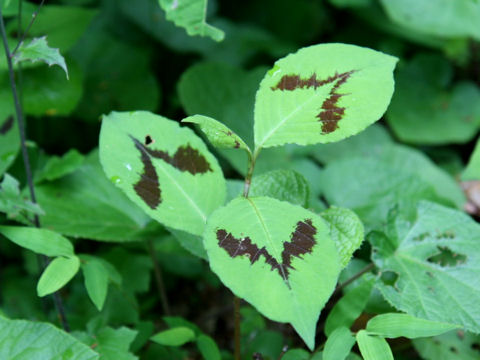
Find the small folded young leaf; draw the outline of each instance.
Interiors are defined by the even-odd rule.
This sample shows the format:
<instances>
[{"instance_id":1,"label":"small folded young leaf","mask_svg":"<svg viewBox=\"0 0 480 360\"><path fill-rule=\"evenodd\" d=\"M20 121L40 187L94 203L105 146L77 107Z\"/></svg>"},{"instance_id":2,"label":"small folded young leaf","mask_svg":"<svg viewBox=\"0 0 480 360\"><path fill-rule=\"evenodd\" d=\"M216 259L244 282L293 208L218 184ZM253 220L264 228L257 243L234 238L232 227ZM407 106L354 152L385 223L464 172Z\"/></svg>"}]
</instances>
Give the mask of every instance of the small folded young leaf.
<instances>
[{"instance_id":1,"label":"small folded young leaf","mask_svg":"<svg viewBox=\"0 0 480 360\"><path fill-rule=\"evenodd\" d=\"M249 148L243 140L235 133L222 123L212 118L206 116L200 115L193 115L182 120L182 122L189 123L194 123L199 125L201 130L202 130L212 144L213 145L218 148L230 148L243 149L250 152Z\"/></svg>"},{"instance_id":2,"label":"small folded young leaf","mask_svg":"<svg viewBox=\"0 0 480 360\"><path fill-rule=\"evenodd\" d=\"M328 225L321 217L301 207L266 197L257 197L247 198L239 197L214 212L209 219L204 236L204 243L209 259L211 268L234 293L252 304L265 316L275 321L291 323L308 347L313 349L316 323L321 310L333 291L339 272L339 263L337 250L329 235Z\"/></svg>"},{"instance_id":3,"label":"small folded young leaf","mask_svg":"<svg viewBox=\"0 0 480 360\"><path fill-rule=\"evenodd\" d=\"M13 58L15 63L18 63L22 61L28 61L35 62L40 61L44 62L50 66L55 65L60 66L65 72L67 79L69 78L67 66L64 57L60 53L58 48L53 48L49 47L47 41L46 36L41 37L32 39L28 44L22 43L15 54Z\"/></svg>"},{"instance_id":4,"label":"small folded young leaf","mask_svg":"<svg viewBox=\"0 0 480 360\"><path fill-rule=\"evenodd\" d=\"M83 164L84 160L84 156L74 149L71 149L61 157L55 156L50 157L46 163L41 170L35 174L34 180L36 184L45 180L51 181L55 180L73 172Z\"/></svg>"},{"instance_id":5,"label":"small folded young leaf","mask_svg":"<svg viewBox=\"0 0 480 360\"><path fill-rule=\"evenodd\" d=\"M369 333L381 336L387 338L405 337L413 339L414 338L436 336L460 327L460 326L452 324L432 321L418 318L407 314L395 313L388 313L378 315L369 320L367 324L366 329Z\"/></svg>"},{"instance_id":6,"label":"small folded young leaf","mask_svg":"<svg viewBox=\"0 0 480 360\"><path fill-rule=\"evenodd\" d=\"M197 341L197 345L200 352L205 360L221 360L221 356L220 351L217 345L213 339L206 335L202 334L198 336Z\"/></svg>"},{"instance_id":7,"label":"small folded young leaf","mask_svg":"<svg viewBox=\"0 0 480 360\"><path fill-rule=\"evenodd\" d=\"M60 289L72 279L78 271L80 266L80 259L74 255L69 257L58 257L52 260L41 275L37 285L37 294L41 297L48 295Z\"/></svg>"},{"instance_id":8,"label":"small folded young leaf","mask_svg":"<svg viewBox=\"0 0 480 360\"><path fill-rule=\"evenodd\" d=\"M361 245L364 239L364 228L362 222L354 212L349 209L332 206L320 214L330 225L330 235L335 242L340 258L341 267L344 268L350 260L353 254Z\"/></svg>"},{"instance_id":9,"label":"small folded young leaf","mask_svg":"<svg viewBox=\"0 0 480 360\"><path fill-rule=\"evenodd\" d=\"M177 347L182 345L195 339L195 335L194 331L187 327L177 327L159 332L151 337L150 340L155 342L161 345L169 346L173 346Z\"/></svg>"},{"instance_id":10,"label":"small folded young leaf","mask_svg":"<svg viewBox=\"0 0 480 360\"><path fill-rule=\"evenodd\" d=\"M394 360L392 352L388 344L384 338L376 336L372 336L368 334L368 332L364 330L361 330L357 333L356 338L357 342L364 360Z\"/></svg>"},{"instance_id":11,"label":"small folded young leaf","mask_svg":"<svg viewBox=\"0 0 480 360\"><path fill-rule=\"evenodd\" d=\"M355 343L355 339L352 335L350 331L347 327L342 326L335 329L330 335L327 339L324 349L323 354L323 360L344 360L349 354L351 349Z\"/></svg>"},{"instance_id":12,"label":"small folded young leaf","mask_svg":"<svg viewBox=\"0 0 480 360\"><path fill-rule=\"evenodd\" d=\"M149 215L166 226L199 235L203 233L207 217L225 201L226 186L222 171L216 159L208 150L204 143L188 127L181 127L175 122L149 112L139 111L127 113L114 112L103 118L100 140L100 159L106 174L133 201L137 204Z\"/></svg>"},{"instance_id":13,"label":"small folded young leaf","mask_svg":"<svg viewBox=\"0 0 480 360\"><path fill-rule=\"evenodd\" d=\"M397 58L366 48L343 44L322 44L304 48L277 61L261 82L256 96L254 133L256 149L292 143L303 145L338 141L357 133L376 121L383 115L390 101L394 87L393 72Z\"/></svg>"},{"instance_id":14,"label":"small folded young leaf","mask_svg":"<svg viewBox=\"0 0 480 360\"><path fill-rule=\"evenodd\" d=\"M57 233L47 229L42 229L29 227L9 226L0 226L0 233L16 244L32 251L36 253L48 256L64 256L68 257L74 255L74 251L73 246L69 240Z\"/></svg>"},{"instance_id":15,"label":"small folded young leaf","mask_svg":"<svg viewBox=\"0 0 480 360\"><path fill-rule=\"evenodd\" d=\"M174 22L177 26L185 28L188 34L192 36L198 35L201 36L207 36L218 42L223 40L225 35L223 31L210 25L206 21L207 0L159 0L159 4L166 13L166 19Z\"/></svg>"},{"instance_id":16,"label":"small folded young leaf","mask_svg":"<svg viewBox=\"0 0 480 360\"><path fill-rule=\"evenodd\" d=\"M19 216L24 212L30 215L34 214L37 215L44 215L45 213L38 204L33 203L21 195L18 181L7 173L5 174L1 183L0 184L0 212L6 213L8 218L15 218Z\"/></svg>"},{"instance_id":17,"label":"small folded young leaf","mask_svg":"<svg viewBox=\"0 0 480 360\"><path fill-rule=\"evenodd\" d=\"M361 284L348 292L337 302L328 315L325 325L325 335L330 336L334 330L341 326L349 328L360 315L364 309L372 291L376 279L370 275L364 275L361 279Z\"/></svg>"},{"instance_id":18,"label":"small folded young leaf","mask_svg":"<svg viewBox=\"0 0 480 360\"><path fill-rule=\"evenodd\" d=\"M81 265L83 272L85 280L85 287L90 298L99 311L101 311L103 307L107 294L109 277L108 270L104 267L102 262L94 258L90 258L85 261Z\"/></svg>"}]
</instances>

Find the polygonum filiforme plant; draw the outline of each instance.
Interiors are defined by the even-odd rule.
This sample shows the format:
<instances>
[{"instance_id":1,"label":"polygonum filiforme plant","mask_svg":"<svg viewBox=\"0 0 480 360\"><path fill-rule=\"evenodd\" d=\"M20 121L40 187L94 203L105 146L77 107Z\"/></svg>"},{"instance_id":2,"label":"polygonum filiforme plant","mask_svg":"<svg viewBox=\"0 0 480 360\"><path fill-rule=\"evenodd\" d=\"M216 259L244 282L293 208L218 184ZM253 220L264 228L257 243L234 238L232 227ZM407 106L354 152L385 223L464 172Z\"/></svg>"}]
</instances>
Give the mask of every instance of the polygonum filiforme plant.
<instances>
[{"instance_id":1,"label":"polygonum filiforme plant","mask_svg":"<svg viewBox=\"0 0 480 360\"><path fill-rule=\"evenodd\" d=\"M224 205L226 189L225 180L218 162L192 130L166 118L146 112L114 113L104 117L100 138L100 157L107 176L152 217L166 226L203 236L203 243L212 269L233 293L249 302L271 320L291 323L310 349L314 347L315 326L321 310L333 291L339 274L363 239L362 230L353 238L341 236L334 229L342 228L342 217L318 215L302 207L268 197L249 197L249 188L256 160L263 148L293 143L303 145L338 141L358 133L380 118L388 106L394 87L392 72L398 59L369 49L343 44L323 44L305 48L278 61L261 82L256 96L254 134L255 148L251 150L240 137L219 121L198 114L182 121L197 124L214 146L221 148L236 148L249 154L248 171L243 195Z\"/></svg>"}]
</instances>

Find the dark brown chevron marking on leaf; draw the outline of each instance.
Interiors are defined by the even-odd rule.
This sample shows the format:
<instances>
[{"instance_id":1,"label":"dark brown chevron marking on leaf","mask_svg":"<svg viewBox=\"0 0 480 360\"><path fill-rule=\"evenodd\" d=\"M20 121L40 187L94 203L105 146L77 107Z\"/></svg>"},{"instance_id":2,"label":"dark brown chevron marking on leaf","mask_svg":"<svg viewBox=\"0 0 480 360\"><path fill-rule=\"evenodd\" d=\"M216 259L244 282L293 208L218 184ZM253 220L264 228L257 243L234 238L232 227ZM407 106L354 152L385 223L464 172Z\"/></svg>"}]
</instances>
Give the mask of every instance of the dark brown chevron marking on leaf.
<instances>
[{"instance_id":1,"label":"dark brown chevron marking on leaf","mask_svg":"<svg viewBox=\"0 0 480 360\"><path fill-rule=\"evenodd\" d=\"M0 133L1 135L5 135L12 127L13 125L14 119L12 115L10 115L10 116L6 118L2 125L0 127Z\"/></svg>"},{"instance_id":2,"label":"dark brown chevron marking on leaf","mask_svg":"<svg viewBox=\"0 0 480 360\"><path fill-rule=\"evenodd\" d=\"M141 160L143 164L143 172L139 181L134 185L134 189L137 194L141 197L150 208L155 209L161 202L161 189L160 189L158 176L156 172L150 157L144 150L144 148L141 143L135 141L135 146L141 153Z\"/></svg>"},{"instance_id":3,"label":"dark brown chevron marking on leaf","mask_svg":"<svg viewBox=\"0 0 480 360\"><path fill-rule=\"evenodd\" d=\"M335 82L335 84L330 91L327 99L323 103L321 107L322 111L316 116L322 123L322 133L325 134L335 131L338 127L338 123L342 118L346 109L337 105L338 100L346 94L338 94L337 91L340 86L345 83L348 79L356 70L352 70L344 73L338 73L325 79L317 79L317 75L315 73L307 79L303 79L298 75L284 75L274 87L271 87L272 90L291 91L299 89L308 89L313 87L316 91L317 88L327 84Z\"/></svg>"},{"instance_id":4,"label":"dark brown chevron marking on leaf","mask_svg":"<svg viewBox=\"0 0 480 360\"><path fill-rule=\"evenodd\" d=\"M246 256L250 259L250 263L253 264L263 256L267 264L271 266L271 270L277 270L278 274L286 281L288 281L289 273L290 269L294 269L291 265L292 256L300 258L307 253L311 253L312 249L316 242L314 236L317 232L310 219L297 222L295 231L290 235L291 242L284 242L283 246L284 248L281 255L282 259L281 265L263 246L260 250L257 245L252 243L249 237L238 239L224 229L217 230L216 235L220 247L226 250L230 257L234 258L238 256Z\"/></svg>"}]
</instances>

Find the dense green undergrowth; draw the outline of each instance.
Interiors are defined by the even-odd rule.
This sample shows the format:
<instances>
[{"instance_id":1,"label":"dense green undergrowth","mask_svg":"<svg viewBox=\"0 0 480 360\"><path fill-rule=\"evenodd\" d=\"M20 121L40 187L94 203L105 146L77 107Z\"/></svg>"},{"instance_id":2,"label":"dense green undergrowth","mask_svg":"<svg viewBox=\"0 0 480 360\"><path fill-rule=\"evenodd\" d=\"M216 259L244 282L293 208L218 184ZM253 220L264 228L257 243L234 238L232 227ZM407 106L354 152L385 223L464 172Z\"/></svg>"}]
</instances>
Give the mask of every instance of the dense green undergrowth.
<instances>
[{"instance_id":1,"label":"dense green undergrowth","mask_svg":"<svg viewBox=\"0 0 480 360\"><path fill-rule=\"evenodd\" d=\"M0 359L285 359L427 359L478 359L480 355L480 209L480 147L475 145L480 126L480 3L476 0L295 0L227 1L185 0L78 0L38 1L0 0L5 36L0 57ZM26 123L27 142L21 145L18 117L22 109ZM20 99L14 103L11 74ZM27 154L30 171L25 170L23 149ZM10 66L4 45L12 55Z\"/></svg>"}]
</instances>

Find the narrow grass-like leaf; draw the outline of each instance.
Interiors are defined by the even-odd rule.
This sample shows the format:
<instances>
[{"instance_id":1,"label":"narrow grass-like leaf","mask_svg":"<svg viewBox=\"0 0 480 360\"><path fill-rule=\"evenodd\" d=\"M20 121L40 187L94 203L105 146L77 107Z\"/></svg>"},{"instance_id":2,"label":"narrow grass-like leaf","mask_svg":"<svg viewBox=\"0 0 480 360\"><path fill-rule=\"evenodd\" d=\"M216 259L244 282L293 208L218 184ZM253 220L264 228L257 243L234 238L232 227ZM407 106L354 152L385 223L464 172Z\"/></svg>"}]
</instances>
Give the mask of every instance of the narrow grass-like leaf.
<instances>
[{"instance_id":1,"label":"narrow grass-like leaf","mask_svg":"<svg viewBox=\"0 0 480 360\"><path fill-rule=\"evenodd\" d=\"M181 127L175 122L151 113L141 111L128 113L113 113L103 118L100 140L100 158L106 175L150 216L167 226L197 235L202 234L208 215L223 203L226 191L225 180L217 161L204 144L189 128Z\"/></svg>"},{"instance_id":2,"label":"narrow grass-like leaf","mask_svg":"<svg viewBox=\"0 0 480 360\"><path fill-rule=\"evenodd\" d=\"M68 239L53 231L46 229L41 229L29 227L7 226L0 226L0 233L16 244L32 251L36 253L48 256L72 256L75 252L71 243Z\"/></svg>"},{"instance_id":3,"label":"narrow grass-like leaf","mask_svg":"<svg viewBox=\"0 0 480 360\"><path fill-rule=\"evenodd\" d=\"M379 335L386 338L390 338L405 337L413 339L413 338L437 336L460 327L457 325L421 319L415 317L407 314L395 313L387 313L378 315L369 320L367 324L366 330L371 334Z\"/></svg>"},{"instance_id":4,"label":"narrow grass-like leaf","mask_svg":"<svg viewBox=\"0 0 480 360\"><path fill-rule=\"evenodd\" d=\"M69 257L58 257L52 260L45 269L40 278L37 285L37 294L41 297L48 295L60 289L72 279L78 271L80 266L80 262L78 256L71 256Z\"/></svg>"},{"instance_id":5,"label":"narrow grass-like leaf","mask_svg":"<svg viewBox=\"0 0 480 360\"><path fill-rule=\"evenodd\" d=\"M256 98L254 135L256 149L292 143L303 145L338 141L357 133L379 119L386 110L393 92L394 83L392 73L397 59L373 50L352 45L340 44L323 44L302 48L297 52L277 61L261 82Z\"/></svg>"},{"instance_id":6,"label":"narrow grass-like leaf","mask_svg":"<svg viewBox=\"0 0 480 360\"><path fill-rule=\"evenodd\" d=\"M204 243L212 269L235 294L251 303L265 316L275 321L290 322L311 350L314 346L315 326L321 310L334 288L339 272L338 254L334 244L329 235L328 225L321 217L303 208L270 198L260 197L245 198L240 197L214 212L209 219L204 236Z\"/></svg>"},{"instance_id":7,"label":"narrow grass-like leaf","mask_svg":"<svg viewBox=\"0 0 480 360\"><path fill-rule=\"evenodd\" d=\"M355 343L355 338L347 327L342 326L335 329L329 336L326 341L323 353L323 360L344 360L349 354L351 349Z\"/></svg>"},{"instance_id":8,"label":"narrow grass-like leaf","mask_svg":"<svg viewBox=\"0 0 480 360\"><path fill-rule=\"evenodd\" d=\"M174 327L176 328L169 329L158 333L153 336L149 339L159 344L169 346L176 346L174 347L180 346L195 339L195 335L194 331L189 328L185 327Z\"/></svg>"},{"instance_id":9,"label":"narrow grass-like leaf","mask_svg":"<svg viewBox=\"0 0 480 360\"><path fill-rule=\"evenodd\" d=\"M384 338L376 336L372 336L368 334L368 332L364 330L361 330L357 333L356 338L357 342L364 360L394 360L392 352L388 344Z\"/></svg>"}]
</instances>

